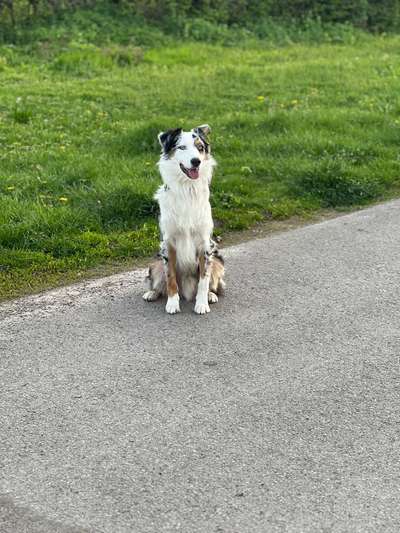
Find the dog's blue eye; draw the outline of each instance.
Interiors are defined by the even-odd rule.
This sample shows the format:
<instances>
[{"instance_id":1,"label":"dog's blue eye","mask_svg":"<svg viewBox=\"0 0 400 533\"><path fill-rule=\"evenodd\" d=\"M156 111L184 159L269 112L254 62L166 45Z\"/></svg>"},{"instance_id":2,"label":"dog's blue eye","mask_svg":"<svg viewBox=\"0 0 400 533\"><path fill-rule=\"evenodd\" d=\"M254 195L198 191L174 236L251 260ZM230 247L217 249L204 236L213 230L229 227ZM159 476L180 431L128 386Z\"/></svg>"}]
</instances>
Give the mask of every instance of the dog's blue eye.
<instances>
[{"instance_id":1,"label":"dog's blue eye","mask_svg":"<svg viewBox=\"0 0 400 533\"><path fill-rule=\"evenodd\" d=\"M186 148L186 146L179 146L178 149L183 150L187 149Z\"/></svg>"}]
</instances>

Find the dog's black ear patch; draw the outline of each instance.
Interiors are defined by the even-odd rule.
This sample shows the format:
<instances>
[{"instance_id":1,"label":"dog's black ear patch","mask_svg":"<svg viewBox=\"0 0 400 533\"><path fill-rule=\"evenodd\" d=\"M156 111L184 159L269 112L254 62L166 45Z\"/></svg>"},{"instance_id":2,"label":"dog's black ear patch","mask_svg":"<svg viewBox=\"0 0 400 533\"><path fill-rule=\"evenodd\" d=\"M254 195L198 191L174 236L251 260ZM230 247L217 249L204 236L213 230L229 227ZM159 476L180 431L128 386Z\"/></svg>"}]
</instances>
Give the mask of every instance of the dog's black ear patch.
<instances>
[{"instance_id":1,"label":"dog's black ear patch","mask_svg":"<svg viewBox=\"0 0 400 533\"><path fill-rule=\"evenodd\" d=\"M194 133L199 136L204 145L206 153L209 153L210 149L210 144L207 137L211 130L210 126L208 124L204 124L193 129Z\"/></svg>"},{"instance_id":2,"label":"dog's black ear patch","mask_svg":"<svg viewBox=\"0 0 400 533\"><path fill-rule=\"evenodd\" d=\"M162 132L158 135L158 139L163 150L165 154L169 153L175 148L178 141L182 132L182 128L175 129L171 129L166 131L167 132Z\"/></svg>"}]
</instances>

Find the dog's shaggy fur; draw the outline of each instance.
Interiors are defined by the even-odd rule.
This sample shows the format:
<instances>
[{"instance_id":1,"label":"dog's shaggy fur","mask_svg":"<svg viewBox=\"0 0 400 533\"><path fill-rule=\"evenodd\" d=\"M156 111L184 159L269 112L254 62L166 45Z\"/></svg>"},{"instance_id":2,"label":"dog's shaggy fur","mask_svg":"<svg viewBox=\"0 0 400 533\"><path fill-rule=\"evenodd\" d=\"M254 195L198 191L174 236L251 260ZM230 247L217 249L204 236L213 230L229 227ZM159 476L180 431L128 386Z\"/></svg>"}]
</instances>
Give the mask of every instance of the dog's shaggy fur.
<instances>
[{"instance_id":1,"label":"dog's shaggy fur","mask_svg":"<svg viewBox=\"0 0 400 533\"><path fill-rule=\"evenodd\" d=\"M180 294L188 301L195 299L195 313L204 314L210 312L209 303L218 302L218 294L224 287L224 262L212 239L213 223L209 198L209 190L215 161L211 155L208 134L210 130L209 125L203 125L186 132L181 129L169 130L158 135L162 150L159 167L163 183L155 195L160 207L160 227L162 238L158 259L150 266L148 278L149 289L142 297L147 301L153 301L162 296L168 296L166 311L172 315L180 311Z\"/></svg>"}]
</instances>

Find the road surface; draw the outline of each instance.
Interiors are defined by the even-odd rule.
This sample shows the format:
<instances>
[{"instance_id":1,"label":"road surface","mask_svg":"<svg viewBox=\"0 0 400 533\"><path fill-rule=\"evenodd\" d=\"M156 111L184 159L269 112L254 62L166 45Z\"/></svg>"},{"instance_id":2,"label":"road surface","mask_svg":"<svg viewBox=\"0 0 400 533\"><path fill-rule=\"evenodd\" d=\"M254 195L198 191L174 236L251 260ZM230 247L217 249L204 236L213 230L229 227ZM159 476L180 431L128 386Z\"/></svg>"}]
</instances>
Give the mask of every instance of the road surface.
<instances>
[{"instance_id":1,"label":"road surface","mask_svg":"<svg viewBox=\"0 0 400 533\"><path fill-rule=\"evenodd\" d=\"M394 202L226 249L228 291L207 316L196 316L189 304L176 316L165 315L162 303L142 302L143 270L76 285L1 305L0 310L0 533L123 533L223 533L400 532L400 200Z\"/></svg>"}]
</instances>

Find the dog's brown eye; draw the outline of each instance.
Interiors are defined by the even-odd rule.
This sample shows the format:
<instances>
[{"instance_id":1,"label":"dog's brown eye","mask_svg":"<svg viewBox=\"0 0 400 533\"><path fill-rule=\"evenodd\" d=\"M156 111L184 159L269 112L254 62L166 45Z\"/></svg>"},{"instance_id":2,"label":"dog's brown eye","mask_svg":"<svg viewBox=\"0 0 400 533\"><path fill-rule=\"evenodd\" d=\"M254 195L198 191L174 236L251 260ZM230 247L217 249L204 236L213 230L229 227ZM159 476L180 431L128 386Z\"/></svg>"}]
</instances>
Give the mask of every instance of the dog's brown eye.
<instances>
[{"instance_id":1,"label":"dog's brown eye","mask_svg":"<svg viewBox=\"0 0 400 533\"><path fill-rule=\"evenodd\" d=\"M199 153L200 152L204 152L204 147L202 146L198 146Z\"/></svg>"},{"instance_id":2,"label":"dog's brown eye","mask_svg":"<svg viewBox=\"0 0 400 533\"><path fill-rule=\"evenodd\" d=\"M186 146L179 146L178 149L183 150L187 149L186 148Z\"/></svg>"}]
</instances>

